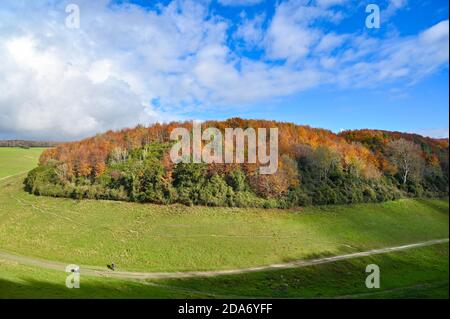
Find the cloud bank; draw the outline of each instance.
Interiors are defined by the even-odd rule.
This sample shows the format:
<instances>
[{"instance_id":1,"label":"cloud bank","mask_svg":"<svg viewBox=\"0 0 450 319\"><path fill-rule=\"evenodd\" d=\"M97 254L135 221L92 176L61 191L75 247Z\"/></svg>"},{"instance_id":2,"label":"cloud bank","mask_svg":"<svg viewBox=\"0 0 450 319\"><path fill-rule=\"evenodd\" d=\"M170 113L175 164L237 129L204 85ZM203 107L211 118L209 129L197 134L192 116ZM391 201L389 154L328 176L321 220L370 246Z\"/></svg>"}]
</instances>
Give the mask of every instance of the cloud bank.
<instances>
[{"instance_id":1,"label":"cloud bank","mask_svg":"<svg viewBox=\"0 0 450 319\"><path fill-rule=\"evenodd\" d=\"M273 16L267 17L263 14L236 22L211 11L209 2L176 1L150 9L127 3L117 4L107 1L79 1L81 24L79 29L68 29L65 24L65 3L57 1L27 1L7 0L0 3L0 134L30 138L53 139L76 139L110 129L182 118L191 112L214 108L218 110L260 103L326 85L347 88L369 88L397 81L413 83L443 67L447 67L449 52L448 20L442 21L413 36L380 38L370 37L365 29L351 33L338 33L318 22L323 21L338 25L343 18L345 10L344 1L287 1L277 4ZM259 1L240 1L220 0L224 4L251 4ZM397 10L405 1L394 1ZM259 52L256 56L247 52Z\"/></svg>"}]
</instances>

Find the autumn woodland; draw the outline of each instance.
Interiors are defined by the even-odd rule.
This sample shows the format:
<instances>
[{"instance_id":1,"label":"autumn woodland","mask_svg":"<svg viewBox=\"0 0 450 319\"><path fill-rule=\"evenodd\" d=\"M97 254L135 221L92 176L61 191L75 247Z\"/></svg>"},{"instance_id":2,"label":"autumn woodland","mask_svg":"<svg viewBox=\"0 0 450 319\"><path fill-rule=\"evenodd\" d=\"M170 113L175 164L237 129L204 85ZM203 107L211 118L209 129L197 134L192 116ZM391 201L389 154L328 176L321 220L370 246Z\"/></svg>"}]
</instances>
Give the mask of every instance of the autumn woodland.
<instances>
[{"instance_id":1,"label":"autumn woodland","mask_svg":"<svg viewBox=\"0 0 450 319\"><path fill-rule=\"evenodd\" d=\"M192 129L191 122L176 122L112 131L76 142L64 143L44 151L40 158L38 167L30 172L25 182L25 188L33 194L63 197L120 200L164 204L179 203L190 205L283 208L301 206L327 204L343 204L365 202L378 202L406 197L440 197L448 195L448 139L436 139L413 134L366 129L345 131L336 134L328 130L282 122L234 118L224 121L209 121L202 123L202 128L213 127L223 131L227 128L279 128L279 159L276 173L268 175L259 174L258 163L220 164L173 163L168 153L174 142L170 138L170 132L177 127Z\"/></svg>"}]
</instances>

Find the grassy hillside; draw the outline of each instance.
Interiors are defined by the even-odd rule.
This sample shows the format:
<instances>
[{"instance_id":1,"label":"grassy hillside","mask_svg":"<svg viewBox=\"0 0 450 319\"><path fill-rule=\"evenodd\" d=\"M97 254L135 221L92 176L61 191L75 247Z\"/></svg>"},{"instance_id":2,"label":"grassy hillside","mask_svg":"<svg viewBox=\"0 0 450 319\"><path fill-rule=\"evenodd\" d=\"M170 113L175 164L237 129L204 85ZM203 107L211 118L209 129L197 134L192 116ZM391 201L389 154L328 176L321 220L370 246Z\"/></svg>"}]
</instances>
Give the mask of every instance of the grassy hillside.
<instances>
[{"instance_id":1,"label":"grassy hillside","mask_svg":"<svg viewBox=\"0 0 450 319\"><path fill-rule=\"evenodd\" d=\"M8 176L28 171L37 165L38 159L44 148L33 148L29 149L6 147L0 147L0 180Z\"/></svg>"},{"instance_id":2,"label":"grassy hillside","mask_svg":"<svg viewBox=\"0 0 450 319\"><path fill-rule=\"evenodd\" d=\"M60 262L104 266L114 260L120 270L164 271L222 269L253 266L304 258L312 258L448 237L448 201L436 200L402 200L377 204L364 204L344 206L325 206L296 210L189 207L178 205L165 206L122 202L65 199L33 196L23 191L24 174L0 179L0 250ZM448 243L434 246L295 269L271 271L211 278L156 280L142 282L82 276L82 290L69 290L64 285L66 273L17 264L0 258L0 298L14 297L51 298L177 298L266 297L349 297L356 298L441 297L448 298ZM8 176L33 168L38 155L35 150L9 149L0 159L1 163L9 165ZM381 289L376 291L365 289L365 265L375 263L381 267Z\"/></svg>"},{"instance_id":3,"label":"grassy hillside","mask_svg":"<svg viewBox=\"0 0 450 319\"><path fill-rule=\"evenodd\" d=\"M347 206L324 206L291 211L229 208L190 207L179 205L159 205L93 200L78 200L34 196L23 191L23 176L10 178L0 183L0 247L5 250L52 260L82 264L104 266L113 261L122 269L156 271L179 271L236 268L280 262L317 255L332 255L431 239L448 237L448 202L440 200L416 200L408 199L378 204L363 204Z\"/></svg>"},{"instance_id":4,"label":"grassy hillside","mask_svg":"<svg viewBox=\"0 0 450 319\"><path fill-rule=\"evenodd\" d=\"M0 298L230 298L253 297L288 298L448 298L448 248L448 244L439 245L411 250L349 260L334 263L287 270L270 271L240 275L233 275L217 277L176 280L129 281L92 277L81 275L80 289L67 289L64 285L66 273L15 264L0 259ZM381 269L381 289L367 289L364 284L367 275L364 271L366 265L376 263Z\"/></svg>"}]
</instances>

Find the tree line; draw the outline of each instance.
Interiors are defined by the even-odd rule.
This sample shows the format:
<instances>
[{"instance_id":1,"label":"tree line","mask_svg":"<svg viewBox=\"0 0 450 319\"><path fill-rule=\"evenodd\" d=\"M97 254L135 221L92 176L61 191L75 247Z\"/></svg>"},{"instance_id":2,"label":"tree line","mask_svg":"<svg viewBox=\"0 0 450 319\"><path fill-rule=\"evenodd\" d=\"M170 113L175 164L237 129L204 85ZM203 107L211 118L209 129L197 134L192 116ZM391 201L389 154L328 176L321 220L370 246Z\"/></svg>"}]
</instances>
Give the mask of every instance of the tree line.
<instances>
[{"instance_id":1,"label":"tree line","mask_svg":"<svg viewBox=\"0 0 450 319\"><path fill-rule=\"evenodd\" d=\"M14 147L27 148L38 147L42 147L46 148L47 147L54 147L61 143L56 142L44 141L38 141L18 140L0 140L0 147Z\"/></svg>"},{"instance_id":2,"label":"tree line","mask_svg":"<svg viewBox=\"0 0 450 319\"><path fill-rule=\"evenodd\" d=\"M172 163L168 155L171 147L170 132L177 127L192 129L190 122L175 122L108 132L77 142L65 143L44 151L38 167L29 173L25 181L25 188L33 194L65 197L119 200L164 204L179 203L190 205L283 208L309 205L378 202L405 197L435 197L448 196L448 139L432 139L413 134L373 130L344 131L339 135L327 130L298 125L291 123L233 118L225 121L210 121L202 123L202 127L215 127L222 131L226 128L263 128L277 127L279 131L279 159L276 173L267 175L259 174L258 163L220 164Z\"/></svg>"}]
</instances>

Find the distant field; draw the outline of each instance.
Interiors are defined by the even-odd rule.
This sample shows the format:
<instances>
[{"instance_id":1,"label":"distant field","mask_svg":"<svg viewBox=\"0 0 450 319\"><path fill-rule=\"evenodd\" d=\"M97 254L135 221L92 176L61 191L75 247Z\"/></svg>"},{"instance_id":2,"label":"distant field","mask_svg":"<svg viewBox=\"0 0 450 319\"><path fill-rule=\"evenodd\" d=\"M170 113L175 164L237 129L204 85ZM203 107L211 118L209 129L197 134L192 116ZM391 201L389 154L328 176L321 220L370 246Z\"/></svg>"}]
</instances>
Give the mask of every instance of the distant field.
<instances>
[{"instance_id":1,"label":"distant field","mask_svg":"<svg viewBox=\"0 0 450 319\"><path fill-rule=\"evenodd\" d=\"M5 177L27 171L36 166L38 161L39 156L45 148L32 148L28 149L5 147L0 147L0 180Z\"/></svg>"},{"instance_id":2,"label":"distant field","mask_svg":"<svg viewBox=\"0 0 450 319\"><path fill-rule=\"evenodd\" d=\"M80 201L63 198L38 197L24 192L22 182L26 174L0 179L0 250L60 262L104 267L111 262L115 262L119 270L164 271L210 270L240 268L348 253L448 237L449 227L448 200L416 200L408 199L377 204L317 207L293 210L276 210L167 206L121 202L84 200ZM369 257L298 269L273 271L202 279L149 281L145 286L141 282L84 277L84 289L68 291L64 286L64 273L16 264L10 261L0 260L0 297L14 296L43 297L212 297L229 296L320 297L367 293L363 283L365 264L374 260L384 266L383 275L386 291L380 291L369 297L445 296L448 285L448 244ZM38 150L4 149L0 161L8 164L9 172L3 176L14 175L35 166L39 154ZM20 158L30 159L25 164Z\"/></svg>"}]
</instances>

